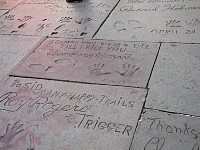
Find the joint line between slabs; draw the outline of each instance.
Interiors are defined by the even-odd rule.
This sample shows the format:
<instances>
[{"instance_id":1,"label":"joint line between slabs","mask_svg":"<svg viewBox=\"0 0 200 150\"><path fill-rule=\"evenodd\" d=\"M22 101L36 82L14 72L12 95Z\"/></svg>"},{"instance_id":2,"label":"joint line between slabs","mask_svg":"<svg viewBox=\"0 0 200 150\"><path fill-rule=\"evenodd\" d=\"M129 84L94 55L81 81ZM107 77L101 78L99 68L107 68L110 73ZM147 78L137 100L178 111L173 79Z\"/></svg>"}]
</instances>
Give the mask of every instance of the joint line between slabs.
<instances>
[{"instance_id":1,"label":"joint line between slabs","mask_svg":"<svg viewBox=\"0 0 200 150\"><path fill-rule=\"evenodd\" d=\"M104 24L107 20L111 14L115 9L119 3L121 1L119 0L118 1L117 3L109 13L108 15L101 24L97 30L92 37L92 40L94 38L99 31L100 29Z\"/></svg>"}]
</instances>

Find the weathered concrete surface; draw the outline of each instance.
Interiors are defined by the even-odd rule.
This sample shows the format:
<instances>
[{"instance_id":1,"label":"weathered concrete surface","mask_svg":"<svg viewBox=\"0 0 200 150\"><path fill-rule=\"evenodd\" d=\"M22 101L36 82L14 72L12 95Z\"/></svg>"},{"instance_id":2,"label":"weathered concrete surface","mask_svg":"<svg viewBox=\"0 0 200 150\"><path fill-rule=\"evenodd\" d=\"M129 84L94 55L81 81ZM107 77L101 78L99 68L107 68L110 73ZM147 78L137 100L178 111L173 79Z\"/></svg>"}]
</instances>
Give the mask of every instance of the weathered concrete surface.
<instances>
[{"instance_id":1,"label":"weathered concrete surface","mask_svg":"<svg viewBox=\"0 0 200 150\"><path fill-rule=\"evenodd\" d=\"M41 38L39 37L31 37L25 36L27 37L21 36L16 36L4 35L0 35L0 81L4 79L2 78L6 78L6 76L15 65L24 57L29 53L30 53L33 47L39 42Z\"/></svg>"},{"instance_id":2,"label":"weathered concrete surface","mask_svg":"<svg viewBox=\"0 0 200 150\"><path fill-rule=\"evenodd\" d=\"M9 13L2 17L0 19L5 27L1 28L0 33L5 34L5 33L10 34L30 35L49 36L60 37L81 38L92 37L97 30L113 8L117 4L118 0L109 0L111 1L104 0L100 2L97 0L84 1L80 3L66 3L66 0L39 0L35 1L29 0L25 0L25 1L9 12Z\"/></svg>"},{"instance_id":3,"label":"weathered concrete surface","mask_svg":"<svg viewBox=\"0 0 200 150\"><path fill-rule=\"evenodd\" d=\"M200 7L199 0L121 0L115 10L110 14L119 0L85 0L81 3L68 3L64 0L24 0L19 4L20 0L0 0L0 113L0 150L199 150L200 123L198 117L174 115L179 113L200 116L200 65L200 44L174 44L178 43L200 43L199 31L200 21ZM143 115L142 122L137 123L144 107L153 109ZM42 40L34 35L48 37L39 47L35 49ZM91 40L102 24L97 35ZM48 80L37 79L42 77ZM162 44L159 55L158 54L161 44ZM7 74L11 75L9 80ZM163 41L167 43L158 43Z\"/></svg>"},{"instance_id":4,"label":"weathered concrete surface","mask_svg":"<svg viewBox=\"0 0 200 150\"><path fill-rule=\"evenodd\" d=\"M142 121L139 122L139 123L136 134L133 141L132 146L130 150L196 150L200 149L200 119L192 117L181 115L170 114L162 112L156 111L148 111L143 114Z\"/></svg>"},{"instance_id":5,"label":"weathered concrete surface","mask_svg":"<svg viewBox=\"0 0 200 150\"><path fill-rule=\"evenodd\" d=\"M7 147L11 150L33 149L42 150L46 149L65 150L97 150L101 149L106 150L127 150L130 146L132 138L145 98L146 90L137 88L107 86L103 85L92 85L45 80L29 79L18 78L10 77L0 88L0 135L3 135L0 140L0 148Z\"/></svg>"},{"instance_id":6,"label":"weathered concrete surface","mask_svg":"<svg viewBox=\"0 0 200 150\"><path fill-rule=\"evenodd\" d=\"M8 10L0 10L0 16L4 15ZM0 22L0 24L1 24L1 23Z\"/></svg>"},{"instance_id":7,"label":"weathered concrete surface","mask_svg":"<svg viewBox=\"0 0 200 150\"><path fill-rule=\"evenodd\" d=\"M146 107L151 108L163 110L194 115L200 116L200 77L200 53L199 48L200 50L200 44L162 44L154 70L150 80L149 87L149 93L147 99Z\"/></svg>"},{"instance_id":8,"label":"weathered concrete surface","mask_svg":"<svg viewBox=\"0 0 200 150\"><path fill-rule=\"evenodd\" d=\"M200 42L200 28L199 30L200 20L199 16L200 12L200 7L199 0L138 0L121 0L121 1L95 37L95 38L100 39L124 40L133 41L151 41L156 42L154 41L167 42Z\"/></svg>"},{"instance_id":9,"label":"weathered concrete surface","mask_svg":"<svg viewBox=\"0 0 200 150\"><path fill-rule=\"evenodd\" d=\"M32 53L11 75L43 78L65 80L85 82L102 84L121 85L139 87L146 87L149 77L151 71L159 48L159 43L133 42L108 41L102 40L90 40L72 39L68 39L48 38L45 42Z\"/></svg>"},{"instance_id":10,"label":"weathered concrete surface","mask_svg":"<svg viewBox=\"0 0 200 150\"><path fill-rule=\"evenodd\" d=\"M16 6L24 0L0 0L0 9L9 9L7 10L11 9Z\"/></svg>"}]
</instances>

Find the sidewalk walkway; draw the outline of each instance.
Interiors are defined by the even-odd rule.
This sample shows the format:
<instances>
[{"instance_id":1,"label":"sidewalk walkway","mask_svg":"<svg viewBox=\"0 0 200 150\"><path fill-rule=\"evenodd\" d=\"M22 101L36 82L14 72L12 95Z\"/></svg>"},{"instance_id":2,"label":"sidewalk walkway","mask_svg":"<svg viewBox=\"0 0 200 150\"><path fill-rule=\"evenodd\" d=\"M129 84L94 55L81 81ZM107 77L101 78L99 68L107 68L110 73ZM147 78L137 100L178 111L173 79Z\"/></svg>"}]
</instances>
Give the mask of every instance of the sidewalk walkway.
<instances>
[{"instance_id":1,"label":"sidewalk walkway","mask_svg":"<svg viewBox=\"0 0 200 150\"><path fill-rule=\"evenodd\" d=\"M86 0L79 3L68 3L64 0L0 0L0 114L0 150L200 150L200 39L200 5L199 0Z\"/></svg>"}]
</instances>

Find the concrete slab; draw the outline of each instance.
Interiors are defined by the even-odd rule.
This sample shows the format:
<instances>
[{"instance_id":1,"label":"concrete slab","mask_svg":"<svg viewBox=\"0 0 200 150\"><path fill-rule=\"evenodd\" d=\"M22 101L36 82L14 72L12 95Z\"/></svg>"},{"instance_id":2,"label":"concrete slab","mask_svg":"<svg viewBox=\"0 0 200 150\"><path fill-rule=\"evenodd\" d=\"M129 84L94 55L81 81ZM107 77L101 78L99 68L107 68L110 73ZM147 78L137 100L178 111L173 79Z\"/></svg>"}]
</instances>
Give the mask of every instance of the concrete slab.
<instances>
[{"instance_id":1,"label":"concrete slab","mask_svg":"<svg viewBox=\"0 0 200 150\"><path fill-rule=\"evenodd\" d=\"M11 77L1 86L0 95L0 135L3 135L0 141L0 147L9 147L9 150L24 149L33 149L42 150L46 149L67 150L118 150L116 149L127 150L130 146L132 138L145 98L146 90L144 89L126 87L115 87L102 85L80 84L46 80L17 78Z\"/></svg>"},{"instance_id":2,"label":"concrete slab","mask_svg":"<svg viewBox=\"0 0 200 150\"><path fill-rule=\"evenodd\" d=\"M200 147L200 141L199 143L200 135L200 119L198 118L180 115L170 114L162 112L156 111L147 111L143 116L141 121L138 126L137 131L135 136L131 147L130 150L184 150L198 150Z\"/></svg>"},{"instance_id":3,"label":"concrete slab","mask_svg":"<svg viewBox=\"0 0 200 150\"><path fill-rule=\"evenodd\" d=\"M0 10L0 16L4 15L7 11L8 13L8 10Z\"/></svg>"},{"instance_id":4,"label":"concrete slab","mask_svg":"<svg viewBox=\"0 0 200 150\"><path fill-rule=\"evenodd\" d=\"M199 28L200 24L200 20L199 16L200 12L200 5L198 0L125 0L121 0L111 15L99 31L95 38L98 39L126 40L131 41L140 41L179 42L200 42L200 30Z\"/></svg>"},{"instance_id":5,"label":"concrete slab","mask_svg":"<svg viewBox=\"0 0 200 150\"><path fill-rule=\"evenodd\" d=\"M149 93L147 98L146 107L148 108L152 108L156 109L169 111L200 116L200 101L199 103L200 97L200 56L200 44L162 44L161 49L152 74L149 85Z\"/></svg>"},{"instance_id":6,"label":"concrete slab","mask_svg":"<svg viewBox=\"0 0 200 150\"><path fill-rule=\"evenodd\" d=\"M24 0L0 0L0 9L9 9L7 10L11 9L16 6Z\"/></svg>"},{"instance_id":7,"label":"concrete slab","mask_svg":"<svg viewBox=\"0 0 200 150\"><path fill-rule=\"evenodd\" d=\"M113 8L117 4L118 0L109 0L111 1L104 0L100 2L97 0L84 1L80 3L67 3L66 0L42 0L34 1L30 0L26 0L21 4L4 16L0 18L0 20L4 23L1 27L0 33L27 35L51 36L56 37L84 38L92 37L97 30Z\"/></svg>"},{"instance_id":8,"label":"concrete slab","mask_svg":"<svg viewBox=\"0 0 200 150\"><path fill-rule=\"evenodd\" d=\"M8 35L0 35L0 81L3 80L13 67L24 57L29 53L30 53L31 49L38 43L41 38L37 37L12 36Z\"/></svg>"},{"instance_id":9,"label":"concrete slab","mask_svg":"<svg viewBox=\"0 0 200 150\"><path fill-rule=\"evenodd\" d=\"M49 38L39 47L21 64L18 67L12 74L13 75L21 76L54 79L75 81L93 83L116 85L132 86L137 87L146 87L150 74L154 62L159 48L159 43L133 42L108 41L102 40L92 40L70 39L53 38Z\"/></svg>"}]
</instances>

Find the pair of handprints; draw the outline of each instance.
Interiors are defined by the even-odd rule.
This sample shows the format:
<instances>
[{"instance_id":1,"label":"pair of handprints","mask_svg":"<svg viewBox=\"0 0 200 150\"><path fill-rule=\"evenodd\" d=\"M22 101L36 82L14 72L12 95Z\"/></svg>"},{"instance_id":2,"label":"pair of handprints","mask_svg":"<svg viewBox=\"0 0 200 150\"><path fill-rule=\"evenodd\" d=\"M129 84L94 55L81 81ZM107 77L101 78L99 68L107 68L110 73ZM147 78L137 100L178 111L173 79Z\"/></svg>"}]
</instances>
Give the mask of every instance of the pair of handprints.
<instances>
[{"instance_id":1,"label":"pair of handprints","mask_svg":"<svg viewBox=\"0 0 200 150\"><path fill-rule=\"evenodd\" d=\"M129 64L123 64L122 67L122 71L115 71L115 74L119 75L126 78L132 78L136 73L136 72L140 70L140 68L135 65ZM113 73L109 71L104 71L105 64L101 63L97 63L89 67L89 69L91 76L98 77L104 75L109 75ZM51 66L47 67L47 68L42 65L43 64L30 64L29 67L32 71L43 72L43 71L50 72L54 70L55 70L55 68ZM64 59L59 59L54 61L57 65L61 65L70 63L70 60ZM80 62L76 61L75 63L72 63L72 66L75 67L79 67L81 66Z\"/></svg>"},{"instance_id":2,"label":"pair of handprints","mask_svg":"<svg viewBox=\"0 0 200 150\"><path fill-rule=\"evenodd\" d=\"M134 76L135 74L140 68L137 68L136 65L128 64L123 64L123 71L115 71L115 73L123 77L130 78ZM103 71L103 69L105 65L105 64L100 63L98 64L94 64L94 65L89 67L90 72L91 76L97 76L97 77L99 76L112 74L112 73L107 71Z\"/></svg>"}]
</instances>

